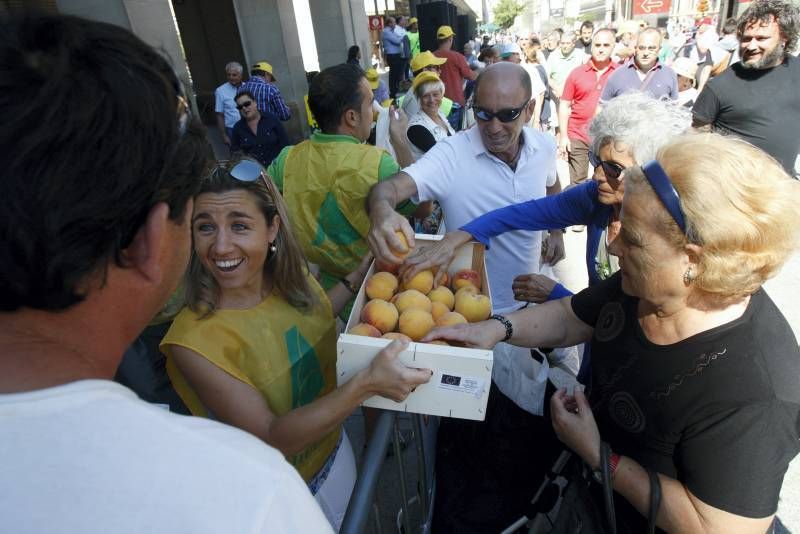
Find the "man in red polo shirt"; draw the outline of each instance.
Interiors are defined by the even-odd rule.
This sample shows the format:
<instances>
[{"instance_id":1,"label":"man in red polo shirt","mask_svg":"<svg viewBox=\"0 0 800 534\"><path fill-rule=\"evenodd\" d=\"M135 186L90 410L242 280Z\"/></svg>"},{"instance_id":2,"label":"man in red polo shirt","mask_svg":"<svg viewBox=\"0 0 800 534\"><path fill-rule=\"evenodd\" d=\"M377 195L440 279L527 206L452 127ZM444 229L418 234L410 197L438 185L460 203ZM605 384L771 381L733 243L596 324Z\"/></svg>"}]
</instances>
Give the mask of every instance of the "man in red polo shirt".
<instances>
[{"instance_id":1,"label":"man in red polo shirt","mask_svg":"<svg viewBox=\"0 0 800 534\"><path fill-rule=\"evenodd\" d=\"M592 38L591 57L589 61L571 71L565 83L559 106L559 135L558 143L559 157L568 161L570 170L570 183L574 185L587 180L589 162L588 151L590 140L588 136L588 127L595 114L602 91L611 73L618 66L610 59L615 43L615 36L610 29L599 29Z\"/></svg>"},{"instance_id":2,"label":"man in red polo shirt","mask_svg":"<svg viewBox=\"0 0 800 534\"><path fill-rule=\"evenodd\" d=\"M478 74L470 69L465 58L461 53L451 50L455 34L450 26L439 26L437 32L438 48L433 55L448 60L441 67L440 77L445 86L445 96L455 102L448 120L456 130L460 129L461 118L465 104L463 85L465 79L474 80Z\"/></svg>"}]
</instances>

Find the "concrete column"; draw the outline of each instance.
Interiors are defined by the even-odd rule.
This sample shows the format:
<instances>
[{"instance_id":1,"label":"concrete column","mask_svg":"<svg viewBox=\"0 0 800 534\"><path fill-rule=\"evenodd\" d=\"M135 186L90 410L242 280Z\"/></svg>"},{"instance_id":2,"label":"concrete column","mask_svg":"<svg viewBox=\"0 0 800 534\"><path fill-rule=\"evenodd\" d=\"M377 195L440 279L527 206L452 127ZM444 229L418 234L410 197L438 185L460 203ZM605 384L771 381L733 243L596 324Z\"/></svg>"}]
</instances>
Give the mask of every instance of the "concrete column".
<instances>
[{"instance_id":1,"label":"concrete column","mask_svg":"<svg viewBox=\"0 0 800 534\"><path fill-rule=\"evenodd\" d=\"M272 64L278 87L292 111L292 118L284 124L290 137L296 138L309 132L303 96L307 93L307 85L301 52L297 26L291 0L233 0L248 71L250 66L256 62L264 60Z\"/></svg>"},{"instance_id":2,"label":"concrete column","mask_svg":"<svg viewBox=\"0 0 800 534\"><path fill-rule=\"evenodd\" d=\"M170 0L58 0L57 5L60 13L73 15L117 25L129 30L145 42L166 54L179 77L183 80L187 87L191 87L191 78L181 43L179 33Z\"/></svg>"},{"instance_id":3,"label":"concrete column","mask_svg":"<svg viewBox=\"0 0 800 534\"><path fill-rule=\"evenodd\" d=\"M189 70L184 54L176 21L170 0L121 0L126 11L130 24L131 31L144 41L155 48L164 52L168 55L175 70L186 80L190 80Z\"/></svg>"},{"instance_id":4,"label":"concrete column","mask_svg":"<svg viewBox=\"0 0 800 534\"><path fill-rule=\"evenodd\" d=\"M347 49L354 44L360 46L362 57L362 67L368 66L372 48L370 42L368 23L363 0L309 0L309 4L315 36L316 45L319 62L321 69L345 62L347 58Z\"/></svg>"},{"instance_id":5,"label":"concrete column","mask_svg":"<svg viewBox=\"0 0 800 534\"><path fill-rule=\"evenodd\" d=\"M56 2L59 13L66 15L71 15L93 20L113 24L131 30L131 25L127 13L125 9L123 0L58 0Z\"/></svg>"}]
</instances>

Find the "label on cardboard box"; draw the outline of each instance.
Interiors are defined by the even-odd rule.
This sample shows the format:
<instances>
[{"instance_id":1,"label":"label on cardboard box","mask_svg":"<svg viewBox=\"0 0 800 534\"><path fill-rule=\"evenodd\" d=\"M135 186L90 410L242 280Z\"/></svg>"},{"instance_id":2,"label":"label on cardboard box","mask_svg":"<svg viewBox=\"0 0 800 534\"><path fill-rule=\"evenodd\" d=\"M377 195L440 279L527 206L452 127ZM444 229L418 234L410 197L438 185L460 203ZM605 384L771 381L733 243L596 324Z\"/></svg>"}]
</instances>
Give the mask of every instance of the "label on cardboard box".
<instances>
[{"instance_id":1,"label":"label on cardboard box","mask_svg":"<svg viewBox=\"0 0 800 534\"><path fill-rule=\"evenodd\" d=\"M484 388L485 380L477 377L464 376L457 373L442 371L438 381L438 388L444 390L451 391L473 395L480 398Z\"/></svg>"}]
</instances>

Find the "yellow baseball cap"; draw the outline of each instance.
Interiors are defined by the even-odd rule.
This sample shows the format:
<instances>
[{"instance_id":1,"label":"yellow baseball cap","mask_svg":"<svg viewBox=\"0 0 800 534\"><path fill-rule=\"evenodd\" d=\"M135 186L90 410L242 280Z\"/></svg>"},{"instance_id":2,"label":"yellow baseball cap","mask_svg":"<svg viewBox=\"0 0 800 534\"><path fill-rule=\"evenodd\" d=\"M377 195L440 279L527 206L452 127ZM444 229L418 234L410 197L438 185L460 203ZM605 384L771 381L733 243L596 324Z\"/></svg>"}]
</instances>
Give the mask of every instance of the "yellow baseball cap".
<instances>
[{"instance_id":1,"label":"yellow baseball cap","mask_svg":"<svg viewBox=\"0 0 800 534\"><path fill-rule=\"evenodd\" d=\"M376 69L370 67L365 74L370 86L373 90L377 89L379 85L379 75Z\"/></svg>"},{"instance_id":2,"label":"yellow baseball cap","mask_svg":"<svg viewBox=\"0 0 800 534\"><path fill-rule=\"evenodd\" d=\"M443 25L438 28L437 33L437 39L445 39L456 34L451 27L447 25Z\"/></svg>"},{"instance_id":3,"label":"yellow baseball cap","mask_svg":"<svg viewBox=\"0 0 800 534\"><path fill-rule=\"evenodd\" d=\"M273 80L277 81L273 73L272 65L265 61L255 63L252 67L252 70L259 70L268 73L272 76Z\"/></svg>"},{"instance_id":4,"label":"yellow baseball cap","mask_svg":"<svg viewBox=\"0 0 800 534\"><path fill-rule=\"evenodd\" d=\"M411 17L409 20L408 25L411 25L415 23L418 23L418 21L417 17Z\"/></svg>"},{"instance_id":5,"label":"yellow baseball cap","mask_svg":"<svg viewBox=\"0 0 800 534\"><path fill-rule=\"evenodd\" d=\"M444 64L447 60L446 58L439 58L430 51L425 51L420 53L410 60L410 65L413 72L417 72L427 66Z\"/></svg>"},{"instance_id":6,"label":"yellow baseball cap","mask_svg":"<svg viewBox=\"0 0 800 534\"><path fill-rule=\"evenodd\" d=\"M413 80L411 88L415 94L417 87L425 83L437 81L442 81L436 73L428 71L424 71L417 75Z\"/></svg>"}]
</instances>

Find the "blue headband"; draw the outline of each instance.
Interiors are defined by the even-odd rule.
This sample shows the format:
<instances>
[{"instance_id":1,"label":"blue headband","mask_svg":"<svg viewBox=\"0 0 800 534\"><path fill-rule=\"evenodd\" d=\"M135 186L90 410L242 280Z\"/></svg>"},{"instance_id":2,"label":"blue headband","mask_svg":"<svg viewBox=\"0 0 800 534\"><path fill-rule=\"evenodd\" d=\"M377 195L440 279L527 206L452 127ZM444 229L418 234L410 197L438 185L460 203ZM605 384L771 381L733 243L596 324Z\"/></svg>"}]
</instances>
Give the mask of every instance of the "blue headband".
<instances>
[{"instance_id":1,"label":"blue headband","mask_svg":"<svg viewBox=\"0 0 800 534\"><path fill-rule=\"evenodd\" d=\"M684 234L687 232L684 214L680 204L680 199L678 194L666 173L655 159L641 166L643 173L655 192L661 202L678 225Z\"/></svg>"}]
</instances>

